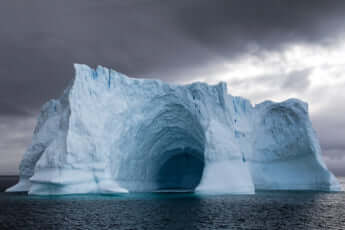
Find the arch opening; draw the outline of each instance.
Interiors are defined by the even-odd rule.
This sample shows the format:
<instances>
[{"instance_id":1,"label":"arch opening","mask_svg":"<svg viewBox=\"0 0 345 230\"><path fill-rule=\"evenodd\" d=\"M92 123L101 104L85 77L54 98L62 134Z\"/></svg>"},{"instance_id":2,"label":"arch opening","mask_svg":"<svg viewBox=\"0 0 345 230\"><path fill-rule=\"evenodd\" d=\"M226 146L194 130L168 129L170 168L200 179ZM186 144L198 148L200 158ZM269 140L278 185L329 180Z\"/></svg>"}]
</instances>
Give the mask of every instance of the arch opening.
<instances>
[{"instance_id":1,"label":"arch opening","mask_svg":"<svg viewBox=\"0 0 345 230\"><path fill-rule=\"evenodd\" d=\"M126 154L122 158L119 167L113 167L115 180L123 187L132 192L148 192L164 190L175 190L178 192L185 190L194 190L200 183L205 163L204 156L206 139L203 127L198 117L184 105L178 104L166 104L159 106L152 102L154 106L149 110L145 116L151 118L145 120L138 126L133 126L133 130L127 133L136 134L123 139L132 141L122 143L123 150Z\"/></svg>"},{"instance_id":2,"label":"arch opening","mask_svg":"<svg viewBox=\"0 0 345 230\"><path fill-rule=\"evenodd\" d=\"M200 183L205 165L202 153L192 149L187 148L185 149L177 149L170 151L167 155L171 156L163 162L158 168L155 179L157 190L162 192L166 191L173 192L193 192Z\"/></svg>"}]
</instances>

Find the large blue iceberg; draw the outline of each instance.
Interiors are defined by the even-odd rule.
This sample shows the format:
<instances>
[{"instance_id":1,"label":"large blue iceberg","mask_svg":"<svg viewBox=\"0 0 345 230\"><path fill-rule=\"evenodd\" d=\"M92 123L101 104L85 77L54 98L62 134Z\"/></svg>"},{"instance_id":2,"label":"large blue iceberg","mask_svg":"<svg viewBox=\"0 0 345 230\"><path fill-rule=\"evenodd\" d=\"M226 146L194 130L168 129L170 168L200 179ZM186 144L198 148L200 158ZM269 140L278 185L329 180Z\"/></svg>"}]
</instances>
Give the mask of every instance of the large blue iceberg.
<instances>
[{"instance_id":1,"label":"large blue iceberg","mask_svg":"<svg viewBox=\"0 0 345 230\"><path fill-rule=\"evenodd\" d=\"M307 104L297 99L292 99L279 103L268 101L252 106L247 99L228 95L226 82L211 86L204 83L195 83L187 85L174 85L155 80L134 79L112 70L100 66L94 70L85 65L75 64L75 78L67 88L59 99L49 101L43 106L34 132L32 144L25 153L20 165L20 182L6 191L26 191L30 194L120 193L170 190L181 191L185 190L206 193L253 194L257 190L303 190L340 191L339 183L323 162L318 140L309 118Z\"/></svg>"}]
</instances>

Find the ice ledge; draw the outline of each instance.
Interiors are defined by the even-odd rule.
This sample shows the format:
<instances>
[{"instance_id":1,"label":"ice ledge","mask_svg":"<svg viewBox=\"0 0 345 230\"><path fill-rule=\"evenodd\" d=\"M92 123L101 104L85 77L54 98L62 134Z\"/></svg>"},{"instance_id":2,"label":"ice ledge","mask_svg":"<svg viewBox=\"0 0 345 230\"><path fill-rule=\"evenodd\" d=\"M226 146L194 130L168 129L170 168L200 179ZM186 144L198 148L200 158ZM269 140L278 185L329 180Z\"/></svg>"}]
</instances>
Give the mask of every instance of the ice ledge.
<instances>
[{"instance_id":1,"label":"ice ledge","mask_svg":"<svg viewBox=\"0 0 345 230\"><path fill-rule=\"evenodd\" d=\"M104 178L103 174L96 175L94 171L92 171L69 169L62 170L58 169L45 169L37 172L33 177L29 178L21 178L19 182L15 185L7 189L6 192L28 192L29 194L44 195L56 195L77 194L88 193L107 194L111 194L128 193L128 190L118 185L118 183L110 178Z\"/></svg>"},{"instance_id":2,"label":"ice ledge","mask_svg":"<svg viewBox=\"0 0 345 230\"><path fill-rule=\"evenodd\" d=\"M29 191L30 187L31 187L31 183L29 179L27 178L20 178L19 182L13 186L6 189L5 191L8 192L25 192Z\"/></svg>"}]
</instances>

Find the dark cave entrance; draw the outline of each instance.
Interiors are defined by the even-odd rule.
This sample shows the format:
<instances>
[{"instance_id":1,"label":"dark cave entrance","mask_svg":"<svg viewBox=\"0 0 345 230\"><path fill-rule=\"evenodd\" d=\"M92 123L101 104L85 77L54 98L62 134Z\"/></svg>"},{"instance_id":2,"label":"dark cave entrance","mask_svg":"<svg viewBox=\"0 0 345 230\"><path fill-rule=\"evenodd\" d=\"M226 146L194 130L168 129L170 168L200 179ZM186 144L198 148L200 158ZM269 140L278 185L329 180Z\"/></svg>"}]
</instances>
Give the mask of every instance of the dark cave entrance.
<instances>
[{"instance_id":1,"label":"dark cave entrance","mask_svg":"<svg viewBox=\"0 0 345 230\"><path fill-rule=\"evenodd\" d=\"M164 97L164 100L153 101L151 108L145 110L145 116L151 118L144 121L136 128L129 132L125 140L133 140L133 142L124 142L122 147L125 154L121 157L115 154L114 157L121 158L120 168L114 167L112 173L120 185L132 192L183 192L185 191L192 192L197 188L201 181L205 164L205 147L206 139L204 129L199 116L194 115L195 111L192 111L180 102L165 104L169 100L173 102L177 98ZM114 158L114 163L118 160Z\"/></svg>"},{"instance_id":2,"label":"dark cave entrance","mask_svg":"<svg viewBox=\"0 0 345 230\"><path fill-rule=\"evenodd\" d=\"M171 156L161 164L157 173L157 190L161 192L193 192L200 183L205 165L203 157L203 152L201 155L199 152L189 149L185 150L179 150L171 151L168 153L164 153Z\"/></svg>"}]
</instances>

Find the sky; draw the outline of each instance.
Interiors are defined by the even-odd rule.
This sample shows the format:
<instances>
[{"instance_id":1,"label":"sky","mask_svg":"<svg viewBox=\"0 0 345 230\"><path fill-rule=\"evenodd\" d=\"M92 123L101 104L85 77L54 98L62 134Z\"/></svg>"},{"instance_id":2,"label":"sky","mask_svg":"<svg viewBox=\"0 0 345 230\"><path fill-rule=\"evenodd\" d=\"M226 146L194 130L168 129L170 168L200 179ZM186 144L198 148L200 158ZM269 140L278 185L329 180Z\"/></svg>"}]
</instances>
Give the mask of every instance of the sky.
<instances>
[{"instance_id":1,"label":"sky","mask_svg":"<svg viewBox=\"0 0 345 230\"><path fill-rule=\"evenodd\" d=\"M215 1L203 0L97 0L33 0L29 1L13 0L0 2L0 175L17 174L20 159L31 141L32 134L41 105L52 98L57 98L74 75L73 63L83 63L94 67L101 65L112 68L127 75L140 78L154 78L168 82L185 84L195 81L201 81L214 84L219 81L227 81L229 94L247 97L254 104L267 100L281 101L292 97L301 99L309 103L309 110L313 125L319 137L325 162L336 175L345 177L345 1L327 0L304 1L300 0L264 0L260 1L242 0L219 0Z\"/></svg>"}]
</instances>

